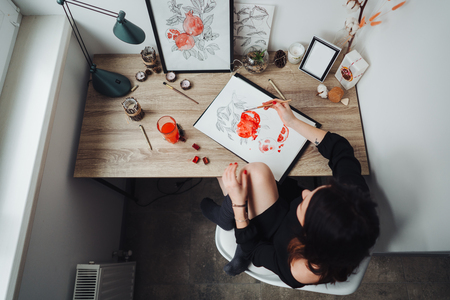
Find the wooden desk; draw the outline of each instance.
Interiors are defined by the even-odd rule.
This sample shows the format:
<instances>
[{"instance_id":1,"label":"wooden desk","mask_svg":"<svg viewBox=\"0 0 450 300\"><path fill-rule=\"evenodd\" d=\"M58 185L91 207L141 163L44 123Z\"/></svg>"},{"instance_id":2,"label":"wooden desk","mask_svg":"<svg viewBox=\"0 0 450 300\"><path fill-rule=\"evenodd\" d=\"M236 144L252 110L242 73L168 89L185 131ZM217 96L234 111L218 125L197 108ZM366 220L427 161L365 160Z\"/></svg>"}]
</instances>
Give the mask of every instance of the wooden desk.
<instances>
[{"instance_id":1,"label":"wooden desk","mask_svg":"<svg viewBox=\"0 0 450 300\"><path fill-rule=\"evenodd\" d=\"M120 73L130 79L133 85L140 86L128 95L137 99L145 111L145 116L140 122L128 121L121 104L125 98L109 98L96 92L90 84L88 91L74 175L76 177L101 178L118 178L209 177L220 176L227 165L231 162L237 162L244 166L243 161L192 126L202 113L230 79L231 73L194 73L178 74L177 81L170 84L180 90L179 82L185 78L190 80L194 87L184 93L201 103L195 103L164 86L165 75L152 73L145 82L138 82L135 78L136 72L146 70L139 55L94 55L94 63L100 68ZM319 82L298 70L298 65L288 64L280 70L271 63L265 73L252 75L242 67L238 72L275 95L279 96L267 79L271 78L287 99L292 99L291 105L305 113L323 125L322 129L338 133L347 138L354 148L357 159L361 162L363 175L369 175L369 170L357 96L355 89L347 90L344 96L351 100L348 106L315 96ZM292 170L289 176L332 176L326 159L320 155L315 146L310 144L308 148ZM156 121L163 115L170 115L181 125L185 132L187 141L170 144L163 139L156 128ZM324 83L329 89L340 85L331 72ZM150 150L139 128L139 124L143 124L154 150ZM207 156L211 162L205 166L202 161L195 165L192 160L197 154L200 158ZM190 146L195 143L202 147L198 152Z\"/></svg>"}]
</instances>

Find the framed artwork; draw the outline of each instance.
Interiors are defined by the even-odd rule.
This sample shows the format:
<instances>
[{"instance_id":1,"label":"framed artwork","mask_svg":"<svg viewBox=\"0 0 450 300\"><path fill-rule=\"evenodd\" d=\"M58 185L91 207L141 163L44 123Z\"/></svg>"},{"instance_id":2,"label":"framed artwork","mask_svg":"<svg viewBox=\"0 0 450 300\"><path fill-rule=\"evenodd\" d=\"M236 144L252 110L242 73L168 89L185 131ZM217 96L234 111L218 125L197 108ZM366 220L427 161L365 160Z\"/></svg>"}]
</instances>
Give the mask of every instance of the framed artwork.
<instances>
[{"instance_id":1,"label":"framed artwork","mask_svg":"<svg viewBox=\"0 0 450 300\"><path fill-rule=\"evenodd\" d=\"M244 55L248 52L258 50L260 51L268 49L269 40L274 12L275 7L268 5L242 4L235 3L233 12L234 18L233 29L234 27L234 36L233 40L234 44L234 54L239 55Z\"/></svg>"},{"instance_id":2,"label":"framed artwork","mask_svg":"<svg viewBox=\"0 0 450 300\"><path fill-rule=\"evenodd\" d=\"M224 1L210 0L146 0L147 6L164 74L169 71L182 72L230 72L233 59L232 39L233 35L233 0Z\"/></svg>"},{"instance_id":3,"label":"framed artwork","mask_svg":"<svg viewBox=\"0 0 450 300\"><path fill-rule=\"evenodd\" d=\"M306 148L308 140L293 129L285 126L274 109L262 109L245 110L259 105L276 97L239 74L235 74L195 123L193 126L242 159L247 162L265 162L272 171L276 180L282 181ZM296 109L292 108L296 117L313 126L320 127L321 125Z\"/></svg>"},{"instance_id":4,"label":"framed artwork","mask_svg":"<svg viewBox=\"0 0 450 300\"><path fill-rule=\"evenodd\" d=\"M314 36L300 64L299 69L320 81L323 82L328 74L339 54L342 49L318 37Z\"/></svg>"}]
</instances>

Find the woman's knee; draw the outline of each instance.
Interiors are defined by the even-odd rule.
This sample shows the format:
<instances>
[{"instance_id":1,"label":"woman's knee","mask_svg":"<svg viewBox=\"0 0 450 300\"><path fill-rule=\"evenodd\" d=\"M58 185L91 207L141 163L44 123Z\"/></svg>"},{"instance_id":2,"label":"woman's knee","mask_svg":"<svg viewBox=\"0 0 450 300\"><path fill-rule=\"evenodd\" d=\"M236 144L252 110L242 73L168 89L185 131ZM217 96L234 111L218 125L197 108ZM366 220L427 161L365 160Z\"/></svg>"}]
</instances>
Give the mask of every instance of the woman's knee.
<instances>
[{"instance_id":1,"label":"woman's knee","mask_svg":"<svg viewBox=\"0 0 450 300\"><path fill-rule=\"evenodd\" d=\"M275 179L271 170L266 164L257 162L248 164L245 168L248 172L250 181L249 188L249 217L252 218L260 214L276 202L278 198L278 192Z\"/></svg>"},{"instance_id":2,"label":"woman's knee","mask_svg":"<svg viewBox=\"0 0 450 300\"><path fill-rule=\"evenodd\" d=\"M249 163L245 168L250 176L252 183L263 183L268 181L273 182L271 181L275 182L275 180L273 174L271 170L265 163L259 162L252 162L254 163Z\"/></svg>"}]
</instances>

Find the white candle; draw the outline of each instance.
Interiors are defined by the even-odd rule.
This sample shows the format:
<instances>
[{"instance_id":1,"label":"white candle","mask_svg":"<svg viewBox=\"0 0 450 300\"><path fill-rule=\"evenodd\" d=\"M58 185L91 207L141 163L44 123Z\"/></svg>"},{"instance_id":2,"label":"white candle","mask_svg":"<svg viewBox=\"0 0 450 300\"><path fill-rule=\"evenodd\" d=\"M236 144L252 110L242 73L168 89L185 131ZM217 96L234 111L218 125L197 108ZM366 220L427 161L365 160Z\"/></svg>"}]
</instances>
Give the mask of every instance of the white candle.
<instances>
[{"instance_id":1,"label":"white candle","mask_svg":"<svg viewBox=\"0 0 450 300\"><path fill-rule=\"evenodd\" d=\"M299 63L300 62L305 50L304 46L301 44L297 42L292 44L291 44L288 50L288 59L290 63L295 64Z\"/></svg>"}]
</instances>

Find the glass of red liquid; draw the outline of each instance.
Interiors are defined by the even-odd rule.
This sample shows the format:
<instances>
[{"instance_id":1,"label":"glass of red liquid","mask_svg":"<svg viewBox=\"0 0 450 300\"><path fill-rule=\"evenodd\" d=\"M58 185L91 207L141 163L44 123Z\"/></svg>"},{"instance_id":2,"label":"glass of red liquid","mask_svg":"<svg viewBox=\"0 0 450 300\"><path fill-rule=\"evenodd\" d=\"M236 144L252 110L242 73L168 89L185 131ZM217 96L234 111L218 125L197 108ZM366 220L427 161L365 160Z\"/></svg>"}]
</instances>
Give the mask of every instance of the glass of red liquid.
<instances>
[{"instance_id":1,"label":"glass of red liquid","mask_svg":"<svg viewBox=\"0 0 450 300\"><path fill-rule=\"evenodd\" d=\"M169 116L162 116L157 122L157 128L159 132L163 135L164 139L170 143L174 144L178 141L180 136L179 133L175 119Z\"/></svg>"}]
</instances>

